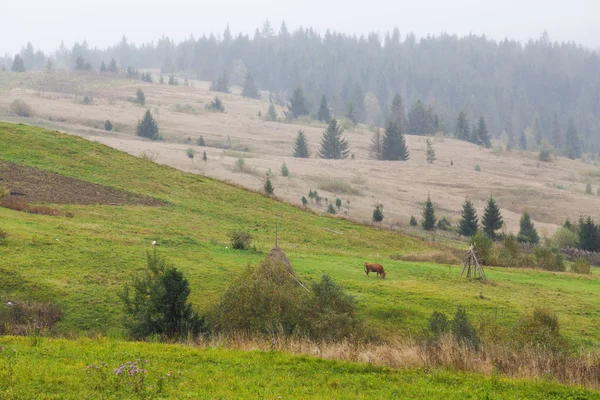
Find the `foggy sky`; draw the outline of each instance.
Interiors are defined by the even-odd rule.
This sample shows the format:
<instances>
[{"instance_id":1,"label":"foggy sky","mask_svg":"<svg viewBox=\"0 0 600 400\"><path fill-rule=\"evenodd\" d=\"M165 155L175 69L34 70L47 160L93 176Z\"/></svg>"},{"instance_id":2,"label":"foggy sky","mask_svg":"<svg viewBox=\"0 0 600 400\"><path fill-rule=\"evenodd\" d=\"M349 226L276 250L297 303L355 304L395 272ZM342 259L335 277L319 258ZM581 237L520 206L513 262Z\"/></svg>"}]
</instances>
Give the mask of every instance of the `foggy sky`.
<instances>
[{"instance_id":1,"label":"foggy sky","mask_svg":"<svg viewBox=\"0 0 600 400\"><path fill-rule=\"evenodd\" d=\"M222 33L228 22L233 34L241 33L253 35L255 29L269 19L275 31L279 30L281 21L285 20L289 30L310 26L323 34L327 28L338 32L364 34L374 31L383 34L397 26L403 36L412 30L418 37L445 32L462 36L470 33L483 34L495 39L512 38L522 41L540 37L544 30L549 31L551 41L573 41L595 49L600 47L600 0L494 0L413 0L409 1L389 0L262 0L244 1L226 0L200 1L172 0L168 1L112 0L0 0L0 40L0 54L16 52L29 41L46 52L55 50L63 39L68 48L76 41L87 40L91 47L105 47L116 44L124 34L129 42L139 44L156 40L164 34L178 41L191 35L197 38L206 33Z\"/></svg>"}]
</instances>

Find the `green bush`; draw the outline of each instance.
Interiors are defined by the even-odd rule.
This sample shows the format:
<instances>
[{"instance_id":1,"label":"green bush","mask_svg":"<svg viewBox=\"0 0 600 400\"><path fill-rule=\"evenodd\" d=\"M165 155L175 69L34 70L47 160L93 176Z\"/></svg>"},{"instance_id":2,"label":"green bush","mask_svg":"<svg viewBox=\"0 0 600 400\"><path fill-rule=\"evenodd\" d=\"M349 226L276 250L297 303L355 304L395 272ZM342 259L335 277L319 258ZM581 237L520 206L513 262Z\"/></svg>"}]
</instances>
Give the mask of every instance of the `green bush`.
<instances>
[{"instance_id":1,"label":"green bush","mask_svg":"<svg viewBox=\"0 0 600 400\"><path fill-rule=\"evenodd\" d=\"M540 150L538 157L539 161L545 162L549 162L552 161L552 154L550 148L549 148L545 146Z\"/></svg>"},{"instance_id":2,"label":"green bush","mask_svg":"<svg viewBox=\"0 0 600 400\"><path fill-rule=\"evenodd\" d=\"M449 330L450 326L450 322L446 314L438 311L434 311L431 315L428 321L428 324L426 328L426 333L432 338L436 340Z\"/></svg>"},{"instance_id":3,"label":"green bush","mask_svg":"<svg viewBox=\"0 0 600 400\"><path fill-rule=\"evenodd\" d=\"M232 248L234 249L245 250L249 248L252 242L252 235L248 232L238 231L234 231L229 233L229 237L231 241Z\"/></svg>"},{"instance_id":4,"label":"green bush","mask_svg":"<svg viewBox=\"0 0 600 400\"><path fill-rule=\"evenodd\" d=\"M23 100L17 99L18 100L14 100L10 105L10 108L13 113L19 116L24 117L31 117L35 114L31 106L24 102Z\"/></svg>"},{"instance_id":5,"label":"green bush","mask_svg":"<svg viewBox=\"0 0 600 400\"><path fill-rule=\"evenodd\" d=\"M450 328L455 340L471 347L478 348L480 340L477 332L471 323L464 307L459 306L456 310L454 317L450 325Z\"/></svg>"},{"instance_id":6,"label":"green bush","mask_svg":"<svg viewBox=\"0 0 600 400\"><path fill-rule=\"evenodd\" d=\"M206 104L206 109L215 112L224 112L225 110L224 106L220 98L219 97L215 97L211 103L207 105Z\"/></svg>"},{"instance_id":7,"label":"green bush","mask_svg":"<svg viewBox=\"0 0 600 400\"><path fill-rule=\"evenodd\" d=\"M571 230L564 227L560 227L553 235L551 240L552 246L561 249L567 247L577 247L578 235Z\"/></svg>"},{"instance_id":8,"label":"green bush","mask_svg":"<svg viewBox=\"0 0 600 400\"><path fill-rule=\"evenodd\" d=\"M270 178L270 176L268 173L267 175L264 186L264 190L266 194L272 195L274 192L274 188Z\"/></svg>"},{"instance_id":9,"label":"green bush","mask_svg":"<svg viewBox=\"0 0 600 400\"><path fill-rule=\"evenodd\" d=\"M441 230L448 231L452 228L450 221L445 217L442 217L437 223L437 228Z\"/></svg>"},{"instance_id":10,"label":"green bush","mask_svg":"<svg viewBox=\"0 0 600 400\"><path fill-rule=\"evenodd\" d=\"M471 238L470 244L474 245L477 252L478 258L480 263L484 264L488 264L492 261L493 251L493 241L484 233L480 231Z\"/></svg>"},{"instance_id":11,"label":"green bush","mask_svg":"<svg viewBox=\"0 0 600 400\"><path fill-rule=\"evenodd\" d=\"M288 177L289 175L289 170L285 162L283 162L283 163L280 170L283 177Z\"/></svg>"},{"instance_id":12,"label":"green bush","mask_svg":"<svg viewBox=\"0 0 600 400\"><path fill-rule=\"evenodd\" d=\"M106 120L104 124L104 127L106 131L112 131L113 127L113 125L110 120Z\"/></svg>"},{"instance_id":13,"label":"green bush","mask_svg":"<svg viewBox=\"0 0 600 400\"><path fill-rule=\"evenodd\" d=\"M578 257L571 265L571 269L570 267L571 272L581 274L591 274L591 266L589 261L582 257Z\"/></svg>"},{"instance_id":14,"label":"green bush","mask_svg":"<svg viewBox=\"0 0 600 400\"><path fill-rule=\"evenodd\" d=\"M197 145L200 146L205 146L205 141L203 137L204 136L200 136L197 140Z\"/></svg>"},{"instance_id":15,"label":"green bush","mask_svg":"<svg viewBox=\"0 0 600 400\"><path fill-rule=\"evenodd\" d=\"M476 172L480 172L481 170L481 168L479 164L476 164L474 169Z\"/></svg>"},{"instance_id":16,"label":"green bush","mask_svg":"<svg viewBox=\"0 0 600 400\"><path fill-rule=\"evenodd\" d=\"M515 331L513 337L519 347L528 347L545 350L553 352L560 352L566 349L566 344L560 333L560 326L558 318L555 313L543 308L535 308L530 314L522 316L514 327Z\"/></svg>"},{"instance_id":17,"label":"green bush","mask_svg":"<svg viewBox=\"0 0 600 400\"><path fill-rule=\"evenodd\" d=\"M501 246L499 250L499 262L502 266L507 267L517 267L521 266L521 253L519 245L517 238L514 234L509 234L504 237Z\"/></svg>"},{"instance_id":18,"label":"green bush","mask_svg":"<svg viewBox=\"0 0 600 400\"><path fill-rule=\"evenodd\" d=\"M328 206L327 211L329 214L333 214L334 216L336 214L336 210L333 204L330 203Z\"/></svg>"},{"instance_id":19,"label":"green bush","mask_svg":"<svg viewBox=\"0 0 600 400\"><path fill-rule=\"evenodd\" d=\"M189 284L181 272L158 256L156 251L147 254L147 269L144 276L134 278L131 287L126 284L119 296L124 305L126 316L125 324L133 338L138 339L146 338L154 334L162 335L168 338L183 338L206 331L205 317L200 317L187 300L190 293Z\"/></svg>"},{"instance_id":20,"label":"green bush","mask_svg":"<svg viewBox=\"0 0 600 400\"><path fill-rule=\"evenodd\" d=\"M415 217L413 216L411 216L409 224L410 224L410 226L414 227L418 226L418 223Z\"/></svg>"},{"instance_id":21,"label":"green bush","mask_svg":"<svg viewBox=\"0 0 600 400\"><path fill-rule=\"evenodd\" d=\"M547 270L552 271L564 272L565 270L564 258L563 257L558 249L545 246L536 246L534 249L534 253L536 261L536 267Z\"/></svg>"},{"instance_id":22,"label":"green bush","mask_svg":"<svg viewBox=\"0 0 600 400\"><path fill-rule=\"evenodd\" d=\"M146 104L146 100L144 92L140 89L139 87L136 93L136 99L139 104L143 106Z\"/></svg>"}]
</instances>

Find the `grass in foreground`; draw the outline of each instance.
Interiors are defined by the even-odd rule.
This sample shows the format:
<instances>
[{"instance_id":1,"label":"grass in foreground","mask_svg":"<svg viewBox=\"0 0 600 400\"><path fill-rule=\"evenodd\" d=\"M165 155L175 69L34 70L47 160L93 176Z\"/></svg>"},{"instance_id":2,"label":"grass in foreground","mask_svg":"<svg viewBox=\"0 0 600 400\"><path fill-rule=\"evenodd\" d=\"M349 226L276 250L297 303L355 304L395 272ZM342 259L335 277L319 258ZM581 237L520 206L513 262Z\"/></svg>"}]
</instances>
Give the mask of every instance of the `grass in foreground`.
<instances>
[{"instance_id":1,"label":"grass in foreground","mask_svg":"<svg viewBox=\"0 0 600 400\"><path fill-rule=\"evenodd\" d=\"M516 380L450 371L413 369L396 370L365 364L331 361L302 356L293 356L275 351L254 351L246 352L216 348L199 349L176 345L125 342L103 339L58 340L32 337L28 338L2 337L0 341L0 399L73 399L92 398L115 399L144 398L235 398L305 399L314 398L358 399L427 398L464 399L600 399L600 393L579 388L567 387L544 381ZM146 369L147 373L115 374L115 369L122 364L136 361ZM144 375L144 380L141 384L138 378ZM162 378L162 391L158 392ZM91 365L101 368L87 368Z\"/></svg>"},{"instance_id":2,"label":"grass in foreground","mask_svg":"<svg viewBox=\"0 0 600 400\"><path fill-rule=\"evenodd\" d=\"M0 227L9 233L7 244L0 247L0 297L7 299L26 299L55 302L63 308L64 316L59 328L61 332L94 330L120 336L121 306L116 294L124 282L145 267L145 252L152 249L151 242L157 240L159 253L183 271L190 281L192 292L191 300L203 312L208 311L231 280L248 263L257 264L274 243L274 225L279 225L280 245L286 252L301 280L314 282L326 271L356 296L362 313L372 328L388 337L412 334L421 330L433 310L451 313L457 305L466 306L471 314L498 313L501 322L510 323L533 306L546 306L556 311L561 320L561 331L575 344L594 345L600 344L600 297L594 295L600 287L599 275L583 276L536 271L489 268L485 271L492 283L485 285L460 279L460 268L428 263L389 260L391 254L424 254L431 251L423 242L396 233L368 228L348 221L307 213L299 209L217 181L155 164L79 138L24 125L0 124L0 159L131 192L155 197L171 204L165 207L87 205L55 206L74 215L74 219L27 214L0 208ZM255 238L256 251L233 251L226 235L233 230L249 230ZM388 280L365 276L362 265L365 261L380 262L387 268Z\"/></svg>"}]
</instances>

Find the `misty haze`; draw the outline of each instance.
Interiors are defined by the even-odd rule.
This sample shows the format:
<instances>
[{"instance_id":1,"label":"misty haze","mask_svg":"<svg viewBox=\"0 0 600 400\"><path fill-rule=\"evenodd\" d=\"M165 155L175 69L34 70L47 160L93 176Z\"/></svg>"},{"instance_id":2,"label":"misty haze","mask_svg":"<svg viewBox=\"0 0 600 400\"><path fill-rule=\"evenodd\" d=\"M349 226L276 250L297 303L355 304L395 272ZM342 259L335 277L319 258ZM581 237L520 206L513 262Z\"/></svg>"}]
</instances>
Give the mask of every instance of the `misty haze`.
<instances>
[{"instance_id":1,"label":"misty haze","mask_svg":"<svg viewBox=\"0 0 600 400\"><path fill-rule=\"evenodd\" d=\"M217 4L102 1L96 4L60 0L53 2L8 2L0 13L0 391L0 399L163 398L495 398L499 399L600 398L600 296L600 58L599 4L590 0L551 4L537 0L516 2L428 1L413 4L382 2L221 2Z\"/></svg>"}]
</instances>

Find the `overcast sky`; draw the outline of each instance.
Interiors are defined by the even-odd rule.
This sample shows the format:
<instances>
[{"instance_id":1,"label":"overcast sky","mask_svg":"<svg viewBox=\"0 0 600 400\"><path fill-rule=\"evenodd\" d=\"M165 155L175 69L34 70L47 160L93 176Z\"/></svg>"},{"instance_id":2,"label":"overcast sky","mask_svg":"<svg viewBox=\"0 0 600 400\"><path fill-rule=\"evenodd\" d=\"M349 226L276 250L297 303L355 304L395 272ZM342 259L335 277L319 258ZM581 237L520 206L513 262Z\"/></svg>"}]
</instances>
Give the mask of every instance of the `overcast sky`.
<instances>
[{"instance_id":1,"label":"overcast sky","mask_svg":"<svg viewBox=\"0 0 600 400\"><path fill-rule=\"evenodd\" d=\"M412 31L419 37L444 31L461 35L472 33L483 34L495 39L514 38L522 41L540 37L544 30L549 31L551 41L573 41L595 49L600 47L600 0L415 0L409 1L387 0L264 0L242 1L229 0L199 1L173 0L167 1L111 0L0 0L0 54L17 51L28 41L46 51L55 50L63 39L69 48L75 41L87 40L91 46L105 47L119 41L124 34L130 42L138 43L153 41L164 34L177 40L193 35L197 37L205 33L222 33L228 22L233 33L252 33L268 18L277 32L283 19L290 30L302 26L311 26L323 34L326 29L359 34L374 31L383 33L397 26L403 35Z\"/></svg>"}]
</instances>

